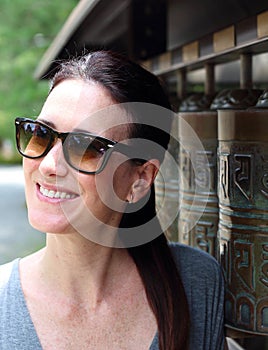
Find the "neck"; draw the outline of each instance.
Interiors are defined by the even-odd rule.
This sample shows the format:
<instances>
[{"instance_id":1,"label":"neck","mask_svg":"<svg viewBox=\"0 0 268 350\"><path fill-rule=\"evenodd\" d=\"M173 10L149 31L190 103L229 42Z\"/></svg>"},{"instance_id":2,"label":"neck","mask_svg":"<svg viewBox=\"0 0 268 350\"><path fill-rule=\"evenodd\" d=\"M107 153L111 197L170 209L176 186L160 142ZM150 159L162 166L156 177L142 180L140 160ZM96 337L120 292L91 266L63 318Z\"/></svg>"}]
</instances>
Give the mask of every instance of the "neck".
<instances>
[{"instance_id":1,"label":"neck","mask_svg":"<svg viewBox=\"0 0 268 350\"><path fill-rule=\"evenodd\" d=\"M69 235L62 235L47 234L47 246L41 251L35 255L35 265L38 270L40 278L40 282L49 288L55 286L65 295L75 300L90 300L91 307L94 308L102 300L114 290L124 283L121 278L131 278L131 276L136 275L136 268L134 263L126 249L119 249L101 246L90 241L80 236L76 237Z\"/></svg>"}]
</instances>

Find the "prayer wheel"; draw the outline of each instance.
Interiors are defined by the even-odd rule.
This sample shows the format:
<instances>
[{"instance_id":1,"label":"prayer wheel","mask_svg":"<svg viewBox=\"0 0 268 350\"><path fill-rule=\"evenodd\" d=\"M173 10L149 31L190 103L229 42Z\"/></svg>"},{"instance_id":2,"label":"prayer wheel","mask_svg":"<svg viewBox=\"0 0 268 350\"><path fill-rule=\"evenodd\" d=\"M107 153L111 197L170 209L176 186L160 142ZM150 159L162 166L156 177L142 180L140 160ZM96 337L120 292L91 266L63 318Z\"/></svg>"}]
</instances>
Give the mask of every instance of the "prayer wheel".
<instances>
[{"instance_id":1,"label":"prayer wheel","mask_svg":"<svg viewBox=\"0 0 268 350\"><path fill-rule=\"evenodd\" d=\"M179 114L179 133L180 147L179 154L180 174L180 188L179 193L180 197L179 232L179 241L185 244L200 248L215 256L217 251L216 242L218 222L218 208L216 188L216 176L217 172L216 167L217 131L217 112L208 110L213 97L200 94L194 94L186 99L181 106Z\"/></svg>"},{"instance_id":2,"label":"prayer wheel","mask_svg":"<svg viewBox=\"0 0 268 350\"><path fill-rule=\"evenodd\" d=\"M215 257L219 259L218 240L218 231L219 211L218 204L217 149L218 145L217 114L217 109L235 109L246 108L255 105L262 90L252 89L225 89L218 94L209 104L207 103L211 98L211 96L198 98L195 96L188 99L180 108L179 121L180 155L180 168L182 176L180 183L180 204L179 227L179 240L184 243L201 249L206 251ZM200 142L195 139L198 138Z\"/></svg>"},{"instance_id":3,"label":"prayer wheel","mask_svg":"<svg viewBox=\"0 0 268 350\"><path fill-rule=\"evenodd\" d=\"M268 109L250 109L246 110L218 110L218 136L219 142L218 151L219 169L218 184L219 206L219 233L221 261L226 279L226 324L230 329L257 334L268 334ZM264 102L259 104L264 106Z\"/></svg>"},{"instance_id":4,"label":"prayer wheel","mask_svg":"<svg viewBox=\"0 0 268 350\"><path fill-rule=\"evenodd\" d=\"M217 112L213 111L204 111L200 112L179 112L180 163L181 176L180 187L180 204L179 227L179 241L185 244L200 248L215 256L217 255L217 244L218 212L217 183L216 179L217 173L216 163L217 147Z\"/></svg>"}]
</instances>

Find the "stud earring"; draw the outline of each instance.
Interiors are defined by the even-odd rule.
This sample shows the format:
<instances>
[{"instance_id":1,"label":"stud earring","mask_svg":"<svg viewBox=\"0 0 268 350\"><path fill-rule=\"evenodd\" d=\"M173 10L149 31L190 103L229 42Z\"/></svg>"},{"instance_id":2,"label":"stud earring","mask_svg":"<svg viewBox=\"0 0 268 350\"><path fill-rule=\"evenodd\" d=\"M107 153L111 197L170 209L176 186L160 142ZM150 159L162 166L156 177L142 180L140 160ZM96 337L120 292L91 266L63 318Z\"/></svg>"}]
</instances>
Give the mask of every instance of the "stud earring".
<instances>
[{"instance_id":1,"label":"stud earring","mask_svg":"<svg viewBox=\"0 0 268 350\"><path fill-rule=\"evenodd\" d=\"M131 192L130 197L129 203L132 204L133 202L133 192L132 194Z\"/></svg>"}]
</instances>

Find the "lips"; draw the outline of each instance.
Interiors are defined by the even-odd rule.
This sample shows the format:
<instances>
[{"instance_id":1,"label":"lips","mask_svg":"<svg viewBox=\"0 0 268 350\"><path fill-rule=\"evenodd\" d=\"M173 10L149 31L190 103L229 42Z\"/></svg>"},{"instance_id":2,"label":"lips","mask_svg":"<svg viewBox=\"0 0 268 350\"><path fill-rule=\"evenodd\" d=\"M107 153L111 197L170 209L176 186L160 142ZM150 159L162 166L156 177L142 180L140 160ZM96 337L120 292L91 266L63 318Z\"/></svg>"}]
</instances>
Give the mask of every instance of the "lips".
<instances>
[{"instance_id":1,"label":"lips","mask_svg":"<svg viewBox=\"0 0 268 350\"><path fill-rule=\"evenodd\" d=\"M77 195L73 193L69 192L60 191L56 190L48 189L40 185L39 184L39 189L42 195L49 198L54 199L72 199L77 197Z\"/></svg>"}]
</instances>

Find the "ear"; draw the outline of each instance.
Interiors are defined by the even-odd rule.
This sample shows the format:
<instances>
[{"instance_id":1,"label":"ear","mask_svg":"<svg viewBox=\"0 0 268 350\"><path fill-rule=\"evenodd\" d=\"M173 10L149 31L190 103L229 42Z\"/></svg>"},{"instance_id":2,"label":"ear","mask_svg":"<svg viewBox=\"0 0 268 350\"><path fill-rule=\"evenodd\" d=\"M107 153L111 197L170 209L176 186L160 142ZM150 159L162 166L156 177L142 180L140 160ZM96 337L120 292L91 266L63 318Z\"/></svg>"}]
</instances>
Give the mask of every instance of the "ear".
<instances>
[{"instance_id":1,"label":"ear","mask_svg":"<svg viewBox=\"0 0 268 350\"><path fill-rule=\"evenodd\" d=\"M138 201L146 195L150 189L151 185L152 185L159 170L160 166L160 162L156 159L153 159L148 161L139 167L137 171L137 178L133 184L131 190L130 198L131 196L131 198L130 202L134 202L133 203Z\"/></svg>"}]
</instances>

